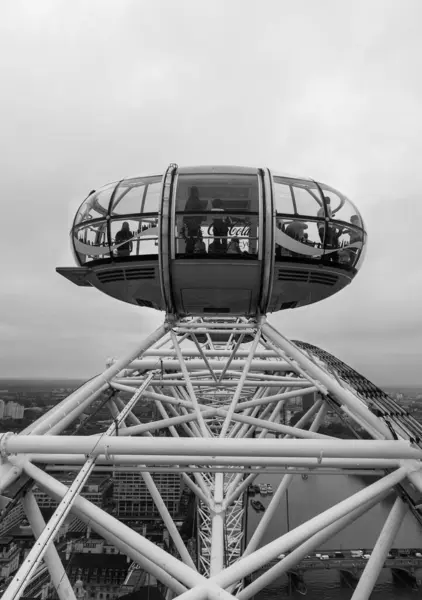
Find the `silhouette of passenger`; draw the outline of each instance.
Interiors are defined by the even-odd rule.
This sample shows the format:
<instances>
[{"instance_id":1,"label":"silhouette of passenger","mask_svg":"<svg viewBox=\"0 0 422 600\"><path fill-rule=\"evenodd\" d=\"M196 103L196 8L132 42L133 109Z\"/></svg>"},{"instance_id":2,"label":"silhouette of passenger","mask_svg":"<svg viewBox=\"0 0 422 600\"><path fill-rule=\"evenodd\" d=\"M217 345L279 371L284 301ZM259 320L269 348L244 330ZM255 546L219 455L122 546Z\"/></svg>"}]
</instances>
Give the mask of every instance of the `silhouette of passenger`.
<instances>
[{"instance_id":1,"label":"silhouette of passenger","mask_svg":"<svg viewBox=\"0 0 422 600\"><path fill-rule=\"evenodd\" d=\"M240 241L238 237L234 236L235 237L232 237L228 247L227 252L229 254L241 254L242 252L240 246Z\"/></svg>"},{"instance_id":2,"label":"silhouette of passenger","mask_svg":"<svg viewBox=\"0 0 422 600\"><path fill-rule=\"evenodd\" d=\"M357 242L362 241L362 233L359 231L349 229L349 243L351 244ZM353 215L351 218L351 224L355 226L360 227L361 225L359 217L357 215Z\"/></svg>"},{"instance_id":3,"label":"silhouette of passenger","mask_svg":"<svg viewBox=\"0 0 422 600\"><path fill-rule=\"evenodd\" d=\"M128 222L123 222L121 230L118 231L115 237L115 244L121 244L117 249L117 256L122 257L129 256L132 250L133 244L132 246L132 241L129 241L133 236L132 232L130 231Z\"/></svg>"},{"instance_id":4,"label":"silhouette of passenger","mask_svg":"<svg viewBox=\"0 0 422 600\"><path fill-rule=\"evenodd\" d=\"M184 224L186 232L186 253L193 254L195 250L195 246L197 241L202 239L201 224L204 220L202 216L198 215L193 215L184 217ZM199 196L198 188L196 186L192 186L190 190L189 196L185 206L185 211L190 212L203 212L203 208Z\"/></svg>"},{"instance_id":5,"label":"silhouette of passenger","mask_svg":"<svg viewBox=\"0 0 422 600\"><path fill-rule=\"evenodd\" d=\"M349 266L353 266L357 259L360 253L360 249L358 247L348 248L349 245L354 244L358 242L363 242L363 233L354 229L344 228L343 231L349 235L349 240L344 249L343 254L348 262ZM357 215L353 215L350 220L352 225L359 227L361 227L361 221Z\"/></svg>"},{"instance_id":6,"label":"silhouette of passenger","mask_svg":"<svg viewBox=\"0 0 422 600\"><path fill-rule=\"evenodd\" d=\"M324 207L325 206L321 206L317 213L318 218L325 220L326 217L332 218L333 214L331 204L331 198L327 196L324 196L325 203L326 207L326 213ZM325 224L321 223L318 223L318 229L320 238L322 244L324 244L325 230ZM326 243L330 245L332 244L332 240L333 236L331 225L327 223L327 236Z\"/></svg>"},{"instance_id":7,"label":"silhouette of passenger","mask_svg":"<svg viewBox=\"0 0 422 600\"><path fill-rule=\"evenodd\" d=\"M299 241L303 241L305 238L305 230L309 227L306 223L299 221L294 221L287 225L285 232L290 237Z\"/></svg>"},{"instance_id":8,"label":"silhouette of passenger","mask_svg":"<svg viewBox=\"0 0 422 600\"><path fill-rule=\"evenodd\" d=\"M231 220L228 218L224 219L220 217L213 219L214 246L214 252L218 253L223 252L223 253L227 252L227 238L229 227ZM224 213L221 199L217 198L212 201L212 208L211 212L216 213Z\"/></svg>"}]
</instances>

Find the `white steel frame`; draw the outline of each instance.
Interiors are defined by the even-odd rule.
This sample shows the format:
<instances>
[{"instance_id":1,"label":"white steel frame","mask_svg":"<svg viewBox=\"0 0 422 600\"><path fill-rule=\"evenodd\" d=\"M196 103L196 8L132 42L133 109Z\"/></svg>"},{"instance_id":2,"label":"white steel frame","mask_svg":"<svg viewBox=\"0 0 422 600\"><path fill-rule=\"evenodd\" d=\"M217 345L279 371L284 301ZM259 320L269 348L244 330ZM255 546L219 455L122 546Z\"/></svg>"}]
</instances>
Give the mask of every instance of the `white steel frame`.
<instances>
[{"instance_id":1,"label":"white steel frame","mask_svg":"<svg viewBox=\"0 0 422 600\"><path fill-rule=\"evenodd\" d=\"M396 486L406 480L422 494L422 449L411 442L396 427L394 439L391 429L368 408L367 402L317 359L285 338L262 317L256 319L215 317L178 319L171 317L123 359L110 361L106 371L89 381L20 434L1 434L0 494L21 477L28 477L60 503L46 526L31 491L21 499L37 541L2 597L6 600L19 599L40 562L44 560L60 599L75 597L52 541L70 511L169 588L169 594L184 600L250 598L299 563L301 559L383 499ZM167 552L82 497L81 491L90 474L97 468L115 470L139 470L173 541L178 557ZM264 533L278 509L280 501L296 474L307 473L377 473L379 480L262 547ZM178 472L197 498L199 532L196 558L187 548L150 473L162 470ZM408 507L398 495L353 596L353 600L368 599ZM244 494L256 477L266 471L285 474L247 546L243 538ZM118 395L108 402L113 424L102 434L93 436L67 436L59 435L107 390L132 392L132 399L125 404ZM372 436L370 440L342 440L317 433L333 398L342 413ZM302 396L316 391L316 402L293 428L280 422L280 413L289 398ZM151 423L140 423L132 411L137 403L154 403L160 418ZM69 489L51 475L64 467L78 472ZM242 580L276 559L282 553L289 553L245 588ZM153 434L166 429L172 437L157 437ZM267 432L277 433L277 439L267 439Z\"/></svg>"}]
</instances>

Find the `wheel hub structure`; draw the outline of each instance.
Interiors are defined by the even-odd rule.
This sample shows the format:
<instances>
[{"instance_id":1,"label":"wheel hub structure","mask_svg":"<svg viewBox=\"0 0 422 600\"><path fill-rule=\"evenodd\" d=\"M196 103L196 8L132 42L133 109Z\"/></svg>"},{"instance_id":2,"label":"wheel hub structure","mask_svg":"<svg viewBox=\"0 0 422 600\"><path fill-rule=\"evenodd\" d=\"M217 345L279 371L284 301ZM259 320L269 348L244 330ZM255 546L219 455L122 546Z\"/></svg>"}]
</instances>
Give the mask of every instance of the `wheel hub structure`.
<instances>
[{"instance_id":1,"label":"wheel hub structure","mask_svg":"<svg viewBox=\"0 0 422 600\"><path fill-rule=\"evenodd\" d=\"M303 305L330 294L321 291L328 271L350 277L351 257L359 261L363 237L342 265L336 245L337 263L323 261L324 252L333 253L327 234L335 215L328 213L321 249L304 260L296 255L308 245L304 238L287 254L275 253L277 221L270 172L242 173L256 178L256 183L223 181L222 167L185 181L174 165L160 180L161 209L158 218L159 265L144 286L151 297L158 294L168 313L163 324L122 358L109 360L105 371L90 380L19 434L1 434L0 494L22 505L37 540L3 594L3 600L24 597L40 568L46 569L60 600L80 597L82 582L72 585L53 541L70 513L114 546L136 566L161 582L167 599L249 599L286 573L291 573L304 558L393 492L397 497L353 593L353 600L369 597L403 520L408 513L421 523L422 485L422 426L388 396L335 357L309 344L287 340L267 319L259 307L281 308L284 295ZM170 200L183 192L191 199L193 181L201 199L218 195L233 213L237 210L235 202L253 213L247 234L248 254L233 261L226 244L203 254L182 257L171 234L178 212ZM80 494L93 472L102 470L114 475L132 471L141 477L168 532L169 542L164 548L128 526L111 510L103 510ZM310 474L372 474L371 484L269 542L263 541L294 478ZM68 277L77 283L97 287L114 286L111 294L131 303L140 294L138 275L118 280L120 271L152 260L150 256L115 257L104 245L101 259L91 257ZM175 521L155 477L160 473L178 473L190 496L193 509L188 534ZM246 538L247 492L258 476L270 473L280 474L280 482L252 534ZM95 415L99 405L108 407L110 419L102 432L83 436L75 426L85 414ZM356 439L338 439L318 432L330 410L348 425ZM221 298L230 309L229 276L236 270L232 265L241 265L245 294L234 295L232 315L218 311ZM34 485L57 501L57 509L45 524L33 492ZM229 235L221 226L221 206L213 201L206 223L215 241ZM195 285L196 274L209 268L214 294L209 302ZM302 417L293 425L287 424L286 407L294 400L304 406ZM149 422L141 422L135 414L141 406L153 406L155 417ZM327 211L327 200L312 183L296 184L310 190ZM274 266L279 260L279 267L295 272L296 282L280 278ZM60 468L74 474L67 486L53 476ZM260 287L255 298L247 291L248 271ZM282 181L299 206L299 193L292 179ZM310 268L323 274L318 281L296 275ZM110 234L110 207L98 217ZM116 204L118 189L109 204L117 210L130 190ZM79 252L90 252L77 234ZM194 276L186 293L190 262ZM109 273L99 284L98 269ZM220 178L214 183L209 179L214 171ZM95 236L102 226L95 224ZM183 245L191 242L187 233ZM317 232L319 215L314 216Z\"/></svg>"}]
</instances>

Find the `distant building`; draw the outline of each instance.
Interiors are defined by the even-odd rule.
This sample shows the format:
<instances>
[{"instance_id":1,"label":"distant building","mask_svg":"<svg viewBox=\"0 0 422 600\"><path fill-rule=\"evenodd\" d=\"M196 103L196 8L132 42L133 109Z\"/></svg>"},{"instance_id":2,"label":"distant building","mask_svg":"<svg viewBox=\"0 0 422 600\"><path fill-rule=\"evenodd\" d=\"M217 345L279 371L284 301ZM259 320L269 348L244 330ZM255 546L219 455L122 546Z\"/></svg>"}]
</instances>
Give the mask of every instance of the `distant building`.
<instances>
[{"instance_id":1,"label":"distant building","mask_svg":"<svg viewBox=\"0 0 422 600\"><path fill-rule=\"evenodd\" d=\"M310 392L312 393L304 394L302 397L302 408L303 412L307 412L314 404L316 400L316 393L314 392Z\"/></svg>"},{"instance_id":2,"label":"distant building","mask_svg":"<svg viewBox=\"0 0 422 600\"><path fill-rule=\"evenodd\" d=\"M113 482L111 478L107 476L94 474L89 480L82 490L81 495L92 503L101 508L107 505L107 502L111 500L113 487ZM55 508L58 504L56 500L55 500L35 486L34 489L34 495L40 508ZM74 474L69 475L68 473L60 473L55 476L60 482L69 487L73 481L75 476Z\"/></svg>"},{"instance_id":3,"label":"distant building","mask_svg":"<svg viewBox=\"0 0 422 600\"><path fill-rule=\"evenodd\" d=\"M0 419L2 419L4 415L5 405L5 401L2 399L0 399Z\"/></svg>"},{"instance_id":4,"label":"distant building","mask_svg":"<svg viewBox=\"0 0 422 600\"><path fill-rule=\"evenodd\" d=\"M9 401L4 407L3 417L5 418L18 419L22 419L24 415L24 407L21 405L13 401Z\"/></svg>"},{"instance_id":5,"label":"distant building","mask_svg":"<svg viewBox=\"0 0 422 600\"><path fill-rule=\"evenodd\" d=\"M116 504L116 512L118 517L156 517L160 515L139 471L132 471L130 472L115 472L114 477L114 500ZM154 473L152 476L171 515L176 516L179 510L179 505L181 494L181 478L179 474L171 472L169 473Z\"/></svg>"},{"instance_id":6,"label":"distant building","mask_svg":"<svg viewBox=\"0 0 422 600\"><path fill-rule=\"evenodd\" d=\"M129 566L126 556L120 554L88 553L73 552L69 557L61 555L63 564L72 586L79 582L79 586L86 592L86 598L93 600L110 600L119 596L120 589L125 580Z\"/></svg>"},{"instance_id":7,"label":"distant building","mask_svg":"<svg viewBox=\"0 0 422 600\"><path fill-rule=\"evenodd\" d=\"M19 565L19 559L20 551L18 546L14 541L12 537L5 537L0 539L0 576L3 578L7 578L16 571Z\"/></svg>"},{"instance_id":8,"label":"distant building","mask_svg":"<svg viewBox=\"0 0 422 600\"><path fill-rule=\"evenodd\" d=\"M20 502L14 506L5 516L0 519L0 537L6 536L6 534L20 523L24 519L26 518L23 508Z\"/></svg>"}]
</instances>

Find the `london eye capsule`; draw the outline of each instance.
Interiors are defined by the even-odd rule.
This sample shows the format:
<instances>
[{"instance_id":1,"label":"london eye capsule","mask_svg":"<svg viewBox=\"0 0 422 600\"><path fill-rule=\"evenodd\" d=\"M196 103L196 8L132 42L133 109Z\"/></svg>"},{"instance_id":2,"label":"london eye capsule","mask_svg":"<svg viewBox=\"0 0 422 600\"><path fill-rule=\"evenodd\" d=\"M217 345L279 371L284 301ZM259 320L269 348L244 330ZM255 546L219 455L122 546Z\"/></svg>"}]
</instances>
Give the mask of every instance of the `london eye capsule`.
<instances>
[{"instance_id":1,"label":"london eye capsule","mask_svg":"<svg viewBox=\"0 0 422 600\"><path fill-rule=\"evenodd\" d=\"M117 299L137 305L150 307L181 315L255 315L303 306L319 301L341 290L352 281L362 265L366 242L366 231L358 210L345 196L328 185L309 179L279 175L266 169L229 166L181 167L171 164L163 175L130 178L109 184L89 195L78 210L71 231L71 242L78 268L57 268L57 271L78 285L92 286Z\"/></svg>"}]
</instances>

